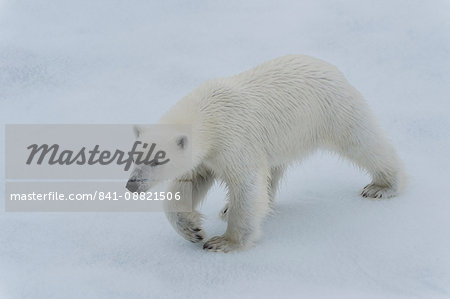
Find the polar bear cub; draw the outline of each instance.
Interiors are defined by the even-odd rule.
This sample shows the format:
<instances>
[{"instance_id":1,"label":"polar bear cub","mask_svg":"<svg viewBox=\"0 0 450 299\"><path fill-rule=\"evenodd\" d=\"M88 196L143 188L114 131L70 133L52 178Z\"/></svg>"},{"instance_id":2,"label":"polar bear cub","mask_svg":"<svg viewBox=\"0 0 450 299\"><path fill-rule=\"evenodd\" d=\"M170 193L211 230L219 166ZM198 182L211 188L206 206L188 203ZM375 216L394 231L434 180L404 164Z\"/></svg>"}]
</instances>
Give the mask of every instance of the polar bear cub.
<instances>
[{"instance_id":1,"label":"polar bear cub","mask_svg":"<svg viewBox=\"0 0 450 299\"><path fill-rule=\"evenodd\" d=\"M336 67L318 59L302 55L289 55L269 61L232 77L208 81L182 99L161 118L160 124L189 124L190 132L175 131L172 136L157 137L167 146L172 148L171 165L151 165L151 172L137 166L130 178L134 191L145 191L153 186L153 182L158 181L162 172L173 179L169 192L192 192L192 212L174 212L178 201L166 201L167 217L177 232L189 241L200 242L205 238L200 214L196 209L216 179L223 182L228 189L228 203L222 211L222 216L229 222L224 235L211 238L203 246L204 250L225 252L248 248L253 245L260 235L261 224L273 201L280 181L288 165L305 157L318 149L329 150L349 159L372 176L372 182L361 191L362 197L377 198L387 198L397 195L404 185L404 174L401 162L390 142L380 129L370 109L359 92L350 84ZM154 134L143 128L136 128L139 140L153 142ZM192 157L187 164L183 153L187 149ZM186 184L191 184L192 188L186 188Z\"/></svg>"}]
</instances>

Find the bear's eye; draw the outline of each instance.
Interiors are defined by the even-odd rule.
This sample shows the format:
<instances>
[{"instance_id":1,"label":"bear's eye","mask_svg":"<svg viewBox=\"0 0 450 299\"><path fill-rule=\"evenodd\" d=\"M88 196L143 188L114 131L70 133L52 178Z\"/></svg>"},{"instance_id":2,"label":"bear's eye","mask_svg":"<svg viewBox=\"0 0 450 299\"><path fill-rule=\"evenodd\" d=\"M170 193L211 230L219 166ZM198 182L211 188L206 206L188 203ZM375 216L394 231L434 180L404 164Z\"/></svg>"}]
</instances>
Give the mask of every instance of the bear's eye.
<instances>
[{"instance_id":1,"label":"bear's eye","mask_svg":"<svg viewBox=\"0 0 450 299\"><path fill-rule=\"evenodd\" d=\"M154 167L161 164L161 163L156 162L158 161L153 160L148 164L152 167Z\"/></svg>"},{"instance_id":2,"label":"bear's eye","mask_svg":"<svg viewBox=\"0 0 450 299\"><path fill-rule=\"evenodd\" d=\"M180 136L176 139L176 143L177 145L180 149L184 149L186 147L187 141L187 137L185 136Z\"/></svg>"}]
</instances>

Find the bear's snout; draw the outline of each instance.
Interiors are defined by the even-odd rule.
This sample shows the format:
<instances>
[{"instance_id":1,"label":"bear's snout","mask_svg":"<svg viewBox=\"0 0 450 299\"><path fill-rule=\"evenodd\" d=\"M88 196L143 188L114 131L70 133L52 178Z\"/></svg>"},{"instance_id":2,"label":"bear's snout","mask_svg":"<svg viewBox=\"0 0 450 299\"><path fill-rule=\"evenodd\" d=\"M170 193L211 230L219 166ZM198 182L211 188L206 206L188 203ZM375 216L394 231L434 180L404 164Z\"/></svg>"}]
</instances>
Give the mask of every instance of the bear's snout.
<instances>
[{"instance_id":1,"label":"bear's snout","mask_svg":"<svg viewBox=\"0 0 450 299\"><path fill-rule=\"evenodd\" d=\"M128 180L127 185L126 183L126 188L131 192L136 192L138 190L139 186L139 181L133 178L133 179Z\"/></svg>"}]
</instances>

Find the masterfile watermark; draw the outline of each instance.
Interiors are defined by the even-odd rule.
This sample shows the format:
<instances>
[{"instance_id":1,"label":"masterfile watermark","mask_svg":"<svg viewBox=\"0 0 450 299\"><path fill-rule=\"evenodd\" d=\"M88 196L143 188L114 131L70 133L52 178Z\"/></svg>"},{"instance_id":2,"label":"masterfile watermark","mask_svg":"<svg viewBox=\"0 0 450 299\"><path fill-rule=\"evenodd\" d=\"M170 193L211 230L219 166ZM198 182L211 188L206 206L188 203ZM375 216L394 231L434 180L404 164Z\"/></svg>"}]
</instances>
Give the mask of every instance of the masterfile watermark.
<instances>
[{"instance_id":1,"label":"masterfile watermark","mask_svg":"<svg viewBox=\"0 0 450 299\"><path fill-rule=\"evenodd\" d=\"M181 202L168 208L175 212L187 212L192 210L192 182L183 179L181 190L173 189L175 178L171 177L170 172L163 171L157 178L147 178L158 184L152 184L153 188L144 192L129 192L126 186L132 170L137 168L144 173L150 173L156 169L162 169L173 162L171 152L166 149L168 143L158 142L181 132L189 132L190 126L170 125L148 125L144 127L151 132L155 132L159 140L136 138L132 125L6 125L5 136L5 166L6 170L5 197L5 211L12 212L132 212L163 211L165 201ZM188 148L182 157L188 159L192 156Z\"/></svg>"},{"instance_id":2,"label":"masterfile watermark","mask_svg":"<svg viewBox=\"0 0 450 299\"><path fill-rule=\"evenodd\" d=\"M37 193L33 191L32 193L13 193L9 194L9 200L14 201L47 201L63 201L67 200L71 201L78 200L76 201L85 200L90 201L95 200L106 201L110 200L114 201L123 200L148 200L161 201L165 200L169 201L174 200L181 200L181 192L142 192L138 193L126 192L122 193L107 191L99 191L97 190L93 193L72 193L66 194L64 193L51 191L46 193Z\"/></svg>"},{"instance_id":3,"label":"masterfile watermark","mask_svg":"<svg viewBox=\"0 0 450 299\"><path fill-rule=\"evenodd\" d=\"M136 141L130 151L125 152L118 149L113 152L106 150L100 151L100 145L95 145L93 149L86 152L86 147L82 147L79 151L75 152L72 150L65 150L59 151L61 147L57 144L50 145L46 144L38 145L33 143L26 148L30 150L30 154L26 162L27 165L32 164L37 153L40 154L34 163L41 165L47 157L46 162L50 165L71 165L73 164L82 165L86 164L91 165L98 164L103 165L107 165L115 162L119 165L124 165L124 170L128 171L133 163L137 165L143 164L148 165L162 165L168 163L170 159L166 157L166 152L162 150L157 151L153 156L156 145L155 143L150 144ZM138 145L142 145L143 150L137 150ZM148 152L142 151L148 149Z\"/></svg>"}]
</instances>

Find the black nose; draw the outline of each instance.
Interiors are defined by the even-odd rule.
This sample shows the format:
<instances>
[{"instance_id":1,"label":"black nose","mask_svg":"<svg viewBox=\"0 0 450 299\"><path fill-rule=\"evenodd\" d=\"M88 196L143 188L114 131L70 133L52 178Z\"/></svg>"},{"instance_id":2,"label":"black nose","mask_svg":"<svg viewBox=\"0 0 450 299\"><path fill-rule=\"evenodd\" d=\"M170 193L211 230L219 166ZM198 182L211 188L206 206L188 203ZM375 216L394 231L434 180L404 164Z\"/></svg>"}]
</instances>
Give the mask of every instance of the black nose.
<instances>
[{"instance_id":1,"label":"black nose","mask_svg":"<svg viewBox=\"0 0 450 299\"><path fill-rule=\"evenodd\" d=\"M131 180L128 180L126 187L130 192L135 192L137 191L139 186L139 182L138 181L134 179L129 179Z\"/></svg>"}]
</instances>

